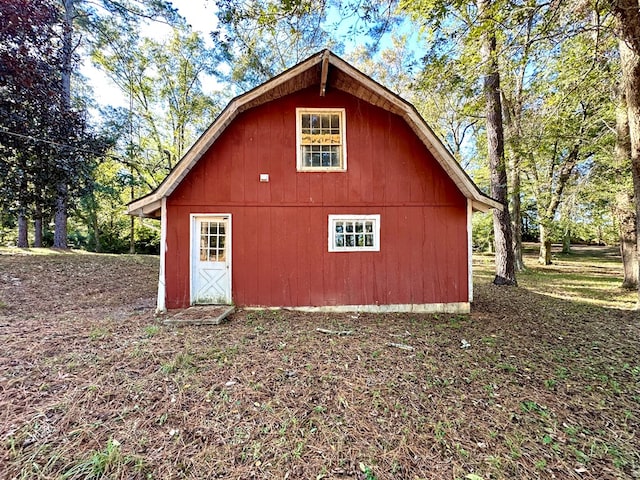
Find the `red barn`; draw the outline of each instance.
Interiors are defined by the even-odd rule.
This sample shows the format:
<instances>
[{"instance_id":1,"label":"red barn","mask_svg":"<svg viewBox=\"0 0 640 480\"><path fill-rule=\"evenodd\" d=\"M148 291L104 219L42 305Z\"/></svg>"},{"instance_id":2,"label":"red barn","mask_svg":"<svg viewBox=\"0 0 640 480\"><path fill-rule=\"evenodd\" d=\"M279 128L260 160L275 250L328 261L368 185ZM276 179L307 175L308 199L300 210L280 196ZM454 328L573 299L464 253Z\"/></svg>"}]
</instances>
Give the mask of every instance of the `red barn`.
<instances>
[{"instance_id":1,"label":"red barn","mask_svg":"<svg viewBox=\"0 0 640 480\"><path fill-rule=\"evenodd\" d=\"M467 312L472 298L471 265L471 212L501 206L478 189L416 111L414 107L329 51L322 51L253 90L233 99L154 192L129 204L129 214L160 218L162 228L158 311L198 304L233 303L240 306L278 307L366 311Z\"/></svg>"}]
</instances>

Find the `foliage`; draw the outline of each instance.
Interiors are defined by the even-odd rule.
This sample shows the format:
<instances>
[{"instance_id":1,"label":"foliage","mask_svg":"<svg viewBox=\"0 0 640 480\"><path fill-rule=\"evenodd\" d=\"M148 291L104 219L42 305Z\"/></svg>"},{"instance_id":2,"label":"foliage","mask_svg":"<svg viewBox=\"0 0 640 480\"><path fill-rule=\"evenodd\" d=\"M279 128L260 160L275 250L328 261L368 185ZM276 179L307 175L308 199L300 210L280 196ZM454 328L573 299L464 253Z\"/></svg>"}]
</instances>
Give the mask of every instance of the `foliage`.
<instances>
[{"instance_id":1,"label":"foliage","mask_svg":"<svg viewBox=\"0 0 640 480\"><path fill-rule=\"evenodd\" d=\"M202 90L203 76L212 74L216 65L211 51L206 48L201 37L186 27L176 28L168 41L159 41L140 37L132 26L105 19L99 26L99 35L92 54L94 62L104 70L130 101L130 110L112 110L109 116L110 124L122 135L119 147L121 161L134 177L133 181L148 189L157 186L194 141L211 122L220 109L218 99L205 95Z\"/></svg>"},{"instance_id":2,"label":"foliage","mask_svg":"<svg viewBox=\"0 0 640 480\"><path fill-rule=\"evenodd\" d=\"M217 0L215 3L218 10L219 27L211 33L216 45L219 60L227 64L230 68L228 73L219 73L222 79L236 88L236 94L246 91L271 78L324 47L338 47L324 24L326 18L325 3L308 0L285 1L278 3L264 2L260 0Z\"/></svg>"},{"instance_id":3,"label":"foliage","mask_svg":"<svg viewBox=\"0 0 640 480\"><path fill-rule=\"evenodd\" d=\"M24 216L38 208L42 210L52 207L51 198L55 183L56 164L62 153L59 144L67 144L68 134L60 129L63 120L61 109L61 93L59 89L60 67L60 58L56 43L58 39L57 27L59 19L54 3L45 0L34 2L19 0L13 0L0 4L0 36L3 40L0 50L0 117L2 121L0 132L0 200L5 211Z\"/></svg>"}]
</instances>

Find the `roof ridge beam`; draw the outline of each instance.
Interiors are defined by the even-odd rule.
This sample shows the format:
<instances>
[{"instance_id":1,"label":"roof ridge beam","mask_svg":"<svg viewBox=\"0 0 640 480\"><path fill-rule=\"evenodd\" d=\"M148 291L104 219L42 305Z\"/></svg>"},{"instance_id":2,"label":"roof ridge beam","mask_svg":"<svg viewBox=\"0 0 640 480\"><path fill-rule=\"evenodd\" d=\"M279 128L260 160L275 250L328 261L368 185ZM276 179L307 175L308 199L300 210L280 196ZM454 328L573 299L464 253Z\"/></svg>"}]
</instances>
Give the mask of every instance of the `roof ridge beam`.
<instances>
[{"instance_id":1,"label":"roof ridge beam","mask_svg":"<svg viewBox=\"0 0 640 480\"><path fill-rule=\"evenodd\" d=\"M326 49L323 53L321 63L320 89L320 97L324 97L326 93L327 82L328 76L328 71L330 55L330 51Z\"/></svg>"}]
</instances>

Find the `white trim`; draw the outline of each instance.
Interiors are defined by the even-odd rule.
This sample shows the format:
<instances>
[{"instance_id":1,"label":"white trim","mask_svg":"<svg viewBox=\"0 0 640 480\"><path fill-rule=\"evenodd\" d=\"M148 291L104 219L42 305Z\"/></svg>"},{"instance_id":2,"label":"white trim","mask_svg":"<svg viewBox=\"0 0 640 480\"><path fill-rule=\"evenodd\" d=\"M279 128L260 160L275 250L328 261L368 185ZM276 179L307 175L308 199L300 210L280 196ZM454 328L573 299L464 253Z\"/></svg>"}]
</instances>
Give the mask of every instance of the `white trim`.
<instances>
[{"instance_id":1,"label":"white trim","mask_svg":"<svg viewBox=\"0 0 640 480\"><path fill-rule=\"evenodd\" d=\"M161 217L160 221L161 225L160 252L158 287L156 313L166 313L166 266L167 240L167 226L166 203L166 197L162 197L161 202Z\"/></svg>"},{"instance_id":2,"label":"white trim","mask_svg":"<svg viewBox=\"0 0 640 480\"><path fill-rule=\"evenodd\" d=\"M346 112L345 108L313 108L301 107L296 109L296 168L298 172L342 172L347 170L347 153L346 130ZM340 115L341 156L341 167L304 167L301 148L302 133L301 116L305 113L316 113L320 114L337 113Z\"/></svg>"},{"instance_id":3,"label":"white trim","mask_svg":"<svg viewBox=\"0 0 640 480\"><path fill-rule=\"evenodd\" d=\"M233 302L232 277L233 270L232 265L232 217L231 213L190 213L189 232L189 304L193 306L194 295L193 288L193 280L194 266L193 262L194 254L193 250L194 244L193 233L194 235L194 222L197 217L220 217L228 219L227 237L226 241L227 247L227 257L229 285L229 300Z\"/></svg>"},{"instance_id":4,"label":"white trim","mask_svg":"<svg viewBox=\"0 0 640 480\"><path fill-rule=\"evenodd\" d=\"M469 302L473 302L473 267L472 269L473 261L473 249L472 226L473 205L473 201L471 199L467 199L467 245L468 267L468 282L469 298Z\"/></svg>"},{"instance_id":5,"label":"white trim","mask_svg":"<svg viewBox=\"0 0 640 480\"><path fill-rule=\"evenodd\" d=\"M376 251L380 251L380 214L368 214L364 215L350 214L328 214L328 252L353 252ZM334 222L341 221L359 221L374 221L374 227L373 232L374 239L373 246L335 247L335 230L333 227Z\"/></svg>"},{"instance_id":6,"label":"white trim","mask_svg":"<svg viewBox=\"0 0 640 480\"><path fill-rule=\"evenodd\" d=\"M378 313L419 313L424 314L439 313L466 314L470 313L470 302L453 302L451 303L413 304L366 305L349 305L315 306L277 307L243 307L244 310L288 310L308 312L342 313L349 312Z\"/></svg>"}]
</instances>

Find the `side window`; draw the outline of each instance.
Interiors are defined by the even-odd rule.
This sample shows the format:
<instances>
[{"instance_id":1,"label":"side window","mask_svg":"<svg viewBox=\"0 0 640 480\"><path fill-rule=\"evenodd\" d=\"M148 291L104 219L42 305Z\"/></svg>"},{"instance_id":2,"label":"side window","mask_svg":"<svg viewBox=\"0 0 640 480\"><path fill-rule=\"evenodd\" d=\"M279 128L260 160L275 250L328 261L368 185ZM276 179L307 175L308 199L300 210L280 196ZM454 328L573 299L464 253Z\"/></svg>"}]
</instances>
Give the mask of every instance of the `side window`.
<instances>
[{"instance_id":1,"label":"side window","mask_svg":"<svg viewBox=\"0 0 640 480\"><path fill-rule=\"evenodd\" d=\"M297 118L297 171L346 171L345 113L344 109L313 109L297 108L296 112Z\"/></svg>"},{"instance_id":2,"label":"side window","mask_svg":"<svg viewBox=\"0 0 640 480\"><path fill-rule=\"evenodd\" d=\"M380 215L329 215L328 230L329 231L328 248L328 252L370 251L380 251Z\"/></svg>"}]
</instances>

